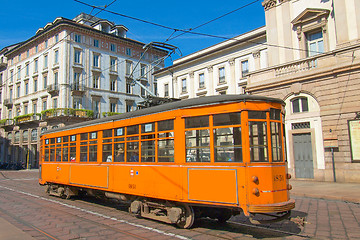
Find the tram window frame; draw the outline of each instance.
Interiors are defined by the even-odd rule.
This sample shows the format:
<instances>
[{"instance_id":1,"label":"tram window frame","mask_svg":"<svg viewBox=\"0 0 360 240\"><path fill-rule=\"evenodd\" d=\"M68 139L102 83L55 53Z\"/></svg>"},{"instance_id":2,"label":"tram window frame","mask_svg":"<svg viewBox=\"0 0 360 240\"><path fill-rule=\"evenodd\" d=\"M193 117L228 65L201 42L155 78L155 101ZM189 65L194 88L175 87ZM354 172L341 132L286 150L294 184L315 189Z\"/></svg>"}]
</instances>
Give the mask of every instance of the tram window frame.
<instances>
[{"instance_id":1,"label":"tram window frame","mask_svg":"<svg viewBox=\"0 0 360 240\"><path fill-rule=\"evenodd\" d=\"M249 142L250 158L250 162L256 163L265 162L269 162L269 148L268 150L269 141L267 131L267 125L268 125L266 121L248 121L249 131ZM251 127L256 124L258 127L260 123L261 124L263 125L262 133L266 133L264 134L266 135L262 134L262 139L265 140L264 144L260 144L262 142L258 141L261 139L256 140L259 144L255 144L253 143L255 139L255 138L259 138L259 133L257 135L253 135L253 132ZM256 148L259 151L255 152ZM257 126L257 131L259 131L259 129ZM257 152L257 157L256 155Z\"/></svg>"},{"instance_id":2,"label":"tram window frame","mask_svg":"<svg viewBox=\"0 0 360 240\"><path fill-rule=\"evenodd\" d=\"M141 147L140 155L141 153L140 158L141 162L155 162L156 160L156 137L155 133L156 131L155 126L155 122L149 122L151 123L147 123L141 124L141 138L140 149Z\"/></svg>"},{"instance_id":3,"label":"tram window frame","mask_svg":"<svg viewBox=\"0 0 360 240\"><path fill-rule=\"evenodd\" d=\"M213 115L213 137L214 159L214 163L229 162L234 162L238 163L243 162L243 156L242 149L243 151L242 140L241 113L241 112L232 112L228 113L218 114ZM227 129L230 134L217 134L218 131L222 131L226 130ZM225 137L226 142L222 141L219 142L218 139L223 139L221 138ZM218 154L219 149L223 151L223 154ZM231 138L231 141L228 139Z\"/></svg>"},{"instance_id":4,"label":"tram window frame","mask_svg":"<svg viewBox=\"0 0 360 240\"><path fill-rule=\"evenodd\" d=\"M63 143L62 154L62 162L68 162L69 160L69 144L67 143Z\"/></svg>"},{"instance_id":5,"label":"tram window frame","mask_svg":"<svg viewBox=\"0 0 360 240\"><path fill-rule=\"evenodd\" d=\"M185 144L186 162L203 162L207 163L211 162L211 148L210 119L210 115L201 115L203 116L187 117L185 119Z\"/></svg>"},{"instance_id":6,"label":"tram window frame","mask_svg":"<svg viewBox=\"0 0 360 240\"><path fill-rule=\"evenodd\" d=\"M271 121L270 124L271 144L272 158L272 162L283 162L283 153L282 140L281 127L281 123L279 122Z\"/></svg>"},{"instance_id":7,"label":"tram window frame","mask_svg":"<svg viewBox=\"0 0 360 240\"><path fill-rule=\"evenodd\" d=\"M139 136L140 136L139 132L140 125L134 125L130 126L127 126L125 130L126 130L126 139L125 144L126 142L125 152L126 162L129 163L138 163L140 160L139 155L140 157L140 153L139 144L140 146L139 140Z\"/></svg>"},{"instance_id":8,"label":"tram window frame","mask_svg":"<svg viewBox=\"0 0 360 240\"><path fill-rule=\"evenodd\" d=\"M265 120L267 119L267 115L266 113L268 112L264 111L256 111L251 110L247 111L248 113L248 119L258 119Z\"/></svg>"},{"instance_id":9,"label":"tram window frame","mask_svg":"<svg viewBox=\"0 0 360 240\"><path fill-rule=\"evenodd\" d=\"M167 120L157 121L157 131L156 136L157 140L156 144L157 152L157 162L160 163L172 163L175 161L174 132L174 119L171 119Z\"/></svg>"}]
</instances>

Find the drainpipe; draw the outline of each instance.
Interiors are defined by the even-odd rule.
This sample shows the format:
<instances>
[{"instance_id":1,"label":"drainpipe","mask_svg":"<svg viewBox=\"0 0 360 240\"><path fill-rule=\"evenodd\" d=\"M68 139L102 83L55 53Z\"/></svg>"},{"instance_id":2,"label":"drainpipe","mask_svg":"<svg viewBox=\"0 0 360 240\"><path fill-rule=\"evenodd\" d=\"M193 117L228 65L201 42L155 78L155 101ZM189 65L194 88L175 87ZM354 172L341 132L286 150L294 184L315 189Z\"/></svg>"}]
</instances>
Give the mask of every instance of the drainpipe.
<instances>
[{"instance_id":1,"label":"drainpipe","mask_svg":"<svg viewBox=\"0 0 360 240\"><path fill-rule=\"evenodd\" d=\"M333 172L334 182L336 182L336 175L335 168L334 153L334 149L335 148L331 147L332 158L332 162Z\"/></svg>"}]
</instances>

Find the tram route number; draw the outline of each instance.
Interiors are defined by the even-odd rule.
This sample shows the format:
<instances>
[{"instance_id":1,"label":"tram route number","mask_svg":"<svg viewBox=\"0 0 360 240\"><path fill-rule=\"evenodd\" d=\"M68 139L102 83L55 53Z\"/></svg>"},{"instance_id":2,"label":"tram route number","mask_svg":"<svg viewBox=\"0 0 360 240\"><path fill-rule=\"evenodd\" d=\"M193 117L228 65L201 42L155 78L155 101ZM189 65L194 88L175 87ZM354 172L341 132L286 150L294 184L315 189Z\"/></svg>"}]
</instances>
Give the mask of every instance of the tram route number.
<instances>
[{"instance_id":1,"label":"tram route number","mask_svg":"<svg viewBox=\"0 0 360 240\"><path fill-rule=\"evenodd\" d=\"M129 184L128 187L130 189L136 189L136 184Z\"/></svg>"},{"instance_id":2,"label":"tram route number","mask_svg":"<svg viewBox=\"0 0 360 240\"><path fill-rule=\"evenodd\" d=\"M275 175L274 177L274 181L284 181L284 176L282 175Z\"/></svg>"}]
</instances>

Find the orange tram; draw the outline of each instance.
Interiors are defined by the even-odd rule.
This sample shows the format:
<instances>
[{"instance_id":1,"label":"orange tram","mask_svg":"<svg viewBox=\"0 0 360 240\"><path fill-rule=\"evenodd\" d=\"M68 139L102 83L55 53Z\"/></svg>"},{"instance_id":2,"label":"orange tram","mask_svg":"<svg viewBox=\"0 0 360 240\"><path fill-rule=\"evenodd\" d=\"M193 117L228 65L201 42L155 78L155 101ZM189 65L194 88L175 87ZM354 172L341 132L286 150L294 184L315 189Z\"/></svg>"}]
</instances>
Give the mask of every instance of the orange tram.
<instances>
[{"instance_id":1,"label":"orange tram","mask_svg":"<svg viewBox=\"0 0 360 240\"><path fill-rule=\"evenodd\" d=\"M39 184L47 186L46 190L49 194L67 198L85 193L91 195L116 199L129 202L129 211L136 215L178 225L182 228L190 228L196 218L207 217L226 222L231 216L243 212L254 223L262 223L261 219L267 221L275 221L290 217L290 210L295 207L295 201L289 198L289 180L291 176L287 172L287 164L285 160L284 131L284 102L279 99L249 95L219 95L179 101L100 119L85 122L47 131L41 137L41 155ZM258 214L267 215L259 219Z\"/></svg>"}]
</instances>

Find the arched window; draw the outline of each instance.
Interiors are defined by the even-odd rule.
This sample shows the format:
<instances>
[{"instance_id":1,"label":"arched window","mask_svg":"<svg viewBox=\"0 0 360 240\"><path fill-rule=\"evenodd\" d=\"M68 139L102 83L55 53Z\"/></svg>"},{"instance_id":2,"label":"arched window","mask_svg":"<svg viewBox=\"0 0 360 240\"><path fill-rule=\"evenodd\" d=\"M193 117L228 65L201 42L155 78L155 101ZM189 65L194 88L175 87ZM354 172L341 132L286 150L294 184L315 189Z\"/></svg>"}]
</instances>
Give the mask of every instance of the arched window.
<instances>
[{"instance_id":1,"label":"arched window","mask_svg":"<svg viewBox=\"0 0 360 240\"><path fill-rule=\"evenodd\" d=\"M42 129L41 127L41 133L45 133L43 132L47 131L47 127L43 127Z\"/></svg>"},{"instance_id":2,"label":"arched window","mask_svg":"<svg viewBox=\"0 0 360 240\"><path fill-rule=\"evenodd\" d=\"M298 97L300 98L296 98L292 100L291 99L292 107L292 113L308 112L309 111L308 102L308 98L306 97Z\"/></svg>"},{"instance_id":3,"label":"arched window","mask_svg":"<svg viewBox=\"0 0 360 240\"><path fill-rule=\"evenodd\" d=\"M59 127L55 125L51 127L53 128L51 129L57 129Z\"/></svg>"},{"instance_id":4,"label":"arched window","mask_svg":"<svg viewBox=\"0 0 360 240\"><path fill-rule=\"evenodd\" d=\"M31 141L37 141L37 136L38 134L37 129L33 129L31 132Z\"/></svg>"},{"instance_id":5,"label":"arched window","mask_svg":"<svg viewBox=\"0 0 360 240\"><path fill-rule=\"evenodd\" d=\"M22 138L23 142L28 142L29 134L28 130L24 130L23 133L22 137L24 138Z\"/></svg>"},{"instance_id":6,"label":"arched window","mask_svg":"<svg viewBox=\"0 0 360 240\"><path fill-rule=\"evenodd\" d=\"M15 137L14 141L15 143L19 143L20 139L20 132L18 131L16 132L15 133Z\"/></svg>"}]
</instances>

